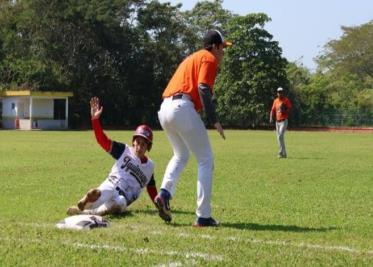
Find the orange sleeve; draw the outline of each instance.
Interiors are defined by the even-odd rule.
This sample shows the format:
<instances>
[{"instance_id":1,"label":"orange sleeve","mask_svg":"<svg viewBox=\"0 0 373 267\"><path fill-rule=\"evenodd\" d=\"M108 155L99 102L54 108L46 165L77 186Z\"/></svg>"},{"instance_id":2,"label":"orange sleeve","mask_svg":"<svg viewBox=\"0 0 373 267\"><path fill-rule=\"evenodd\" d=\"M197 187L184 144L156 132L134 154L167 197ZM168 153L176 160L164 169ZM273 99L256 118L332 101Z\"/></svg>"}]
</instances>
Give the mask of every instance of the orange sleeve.
<instances>
[{"instance_id":1,"label":"orange sleeve","mask_svg":"<svg viewBox=\"0 0 373 267\"><path fill-rule=\"evenodd\" d=\"M277 100L276 98L273 102L272 108L271 109L272 115L276 113L276 100Z\"/></svg>"},{"instance_id":2,"label":"orange sleeve","mask_svg":"<svg viewBox=\"0 0 373 267\"><path fill-rule=\"evenodd\" d=\"M214 85L217 72L217 64L214 62L210 61L206 59L202 59L202 60L198 76L198 84L202 84L200 83L206 84L213 90Z\"/></svg>"},{"instance_id":3,"label":"orange sleeve","mask_svg":"<svg viewBox=\"0 0 373 267\"><path fill-rule=\"evenodd\" d=\"M287 98L286 100L286 104L290 112L291 108L292 110L292 105L291 101Z\"/></svg>"}]
</instances>

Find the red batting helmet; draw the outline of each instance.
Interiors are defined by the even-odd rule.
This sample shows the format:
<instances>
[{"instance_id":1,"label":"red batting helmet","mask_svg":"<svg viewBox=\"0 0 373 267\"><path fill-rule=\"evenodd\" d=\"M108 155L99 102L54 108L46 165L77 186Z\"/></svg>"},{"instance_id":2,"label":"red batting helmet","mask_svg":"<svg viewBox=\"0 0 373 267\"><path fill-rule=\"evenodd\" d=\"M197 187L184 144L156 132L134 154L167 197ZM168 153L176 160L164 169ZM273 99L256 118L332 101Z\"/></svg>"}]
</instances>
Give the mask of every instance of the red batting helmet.
<instances>
[{"instance_id":1,"label":"red batting helmet","mask_svg":"<svg viewBox=\"0 0 373 267\"><path fill-rule=\"evenodd\" d=\"M152 146L153 136L152 130L149 126L145 125L139 125L136 129L133 135L132 141L134 141L135 137L139 136L142 137L148 141L148 146L147 150L150 151Z\"/></svg>"}]
</instances>

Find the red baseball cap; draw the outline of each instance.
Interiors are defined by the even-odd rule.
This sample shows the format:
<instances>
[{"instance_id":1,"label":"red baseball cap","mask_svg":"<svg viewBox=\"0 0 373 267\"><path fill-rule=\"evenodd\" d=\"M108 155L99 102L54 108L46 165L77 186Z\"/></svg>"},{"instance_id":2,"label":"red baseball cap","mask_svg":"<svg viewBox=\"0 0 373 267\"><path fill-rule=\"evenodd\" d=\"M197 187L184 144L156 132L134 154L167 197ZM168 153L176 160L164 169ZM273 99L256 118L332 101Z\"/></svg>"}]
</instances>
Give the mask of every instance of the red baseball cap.
<instances>
[{"instance_id":1,"label":"red baseball cap","mask_svg":"<svg viewBox=\"0 0 373 267\"><path fill-rule=\"evenodd\" d=\"M147 140L148 142L148 150L149 152L152 146L153 138L153 134L152 130L149 126L145 125L139 125L136 129L133 135L132 142L135 138L135 137L139 136Z\"/></svg>"}]
</instances>

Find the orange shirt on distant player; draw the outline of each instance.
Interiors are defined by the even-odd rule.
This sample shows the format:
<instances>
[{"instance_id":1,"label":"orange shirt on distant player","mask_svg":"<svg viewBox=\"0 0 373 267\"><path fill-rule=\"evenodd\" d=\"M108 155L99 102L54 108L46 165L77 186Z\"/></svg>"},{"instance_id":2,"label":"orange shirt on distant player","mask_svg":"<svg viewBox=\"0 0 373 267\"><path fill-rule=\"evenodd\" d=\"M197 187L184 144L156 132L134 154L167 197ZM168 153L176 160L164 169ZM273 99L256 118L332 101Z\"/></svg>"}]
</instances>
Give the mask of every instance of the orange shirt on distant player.
<instances>
[{"instance_id":1,"label":"orange shirt on distant player","mask_svg":"<svg viewBox=\"0 0 373 267\"><path fill-rule=\"evenodd\" d=\"M271 111L272 111L272 114L276 114L276 121L282 121L288 119L292 106L291 101L286 97L282 96L281 98L278 97L274 100Z\"/></svg>"},{"instance_id":2,"label":"orange shirt on distant player","mask_svg":"<svg viewBox=\"0 0 373 267\"><path fill-rule=\"evenodd\" d=\"M217 74L218 60L212 53L205 49L201 49L188 57L181 63L175 73L171 79L162 96L164 98L172 96L178 93L188 94L191 98L198 113L202 109L202 105L198 90L198 84L202 83L206 84L210 87L213 95L213 88L215 80Z\"/></svg>"}]
</instances>

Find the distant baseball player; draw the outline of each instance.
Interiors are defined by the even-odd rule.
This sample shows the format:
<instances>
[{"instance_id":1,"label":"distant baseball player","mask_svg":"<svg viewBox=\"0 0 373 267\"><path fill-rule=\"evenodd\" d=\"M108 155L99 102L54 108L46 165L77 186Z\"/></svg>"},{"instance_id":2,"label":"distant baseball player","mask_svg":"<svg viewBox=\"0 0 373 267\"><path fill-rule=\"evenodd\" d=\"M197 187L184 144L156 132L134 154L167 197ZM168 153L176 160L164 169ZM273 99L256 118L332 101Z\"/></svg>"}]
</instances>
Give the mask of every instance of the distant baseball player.
<instances>
[{"instance_id":1,"label":"distant baseball player","mask_svg":"<svg viewBox=\"0 0 373 267\"><path fill-rule=\"evenodd\" d=\"M216 30L209 30L204 37L204 48L194 53L188 57L180 64L163 93L163 100L158 115L162 127L166 133L173 148L174 154L165 171L160 193L156 196L155 203L158 208L160 217L166 221L171 221L172 219L169 201L175 194L176 186L181 172L187 163L189 158L189 150L194 154L198 162L197 202L196 219L194 226L217 226L218 222L211 217L211 193L213 174L213 156L206 128L199 114L202 109L205 110L208 120L218 131L221 137L225 139L223 128L217 118L212 100L214 84L217 73L218 66L221 62L223 58L225 48L232 44L225 41L221 33Z\"/></svg>"},{"instance_id":2,"label":"distant baseball player","mask_svg":"<svg viewBox=\"0 0 373 267\"><path fill-rule=\"evenodd\" d=\"M92 124L96 139L100 146L114 158L115 162L105 181L97 188L89 190L85 196L78 202L77 206L70 207L67 212L69 215L82 214L103 215L124 212L128 206L138 198L145 186L152 201L156 198L157 192L154 176L154 166L153 161L146 156L146 151L150 151L152 147L153 135L151 128L145 125L138 126L133 135L131 146L111 140L106 136L101 127L99 119L102 113L103 109L97 97L93 97L90 101Z\"/></svg>"},{"instance_id":3,"label":"distant baseball player","mask_svg":"<svg viewBox=\"0 0 373 267\"><path fill-rule=\"evenodd\" d=\"M282 87L277 88L277 97L274 101L270 113L270 123L272 123L274 118L276 119L276 130L279 147L278 158L286 158L287 154L285 146L284 136L288 125L288 119L292 106L291 101L284 95L284 91Z\"/></svg>"}]
</instances>

